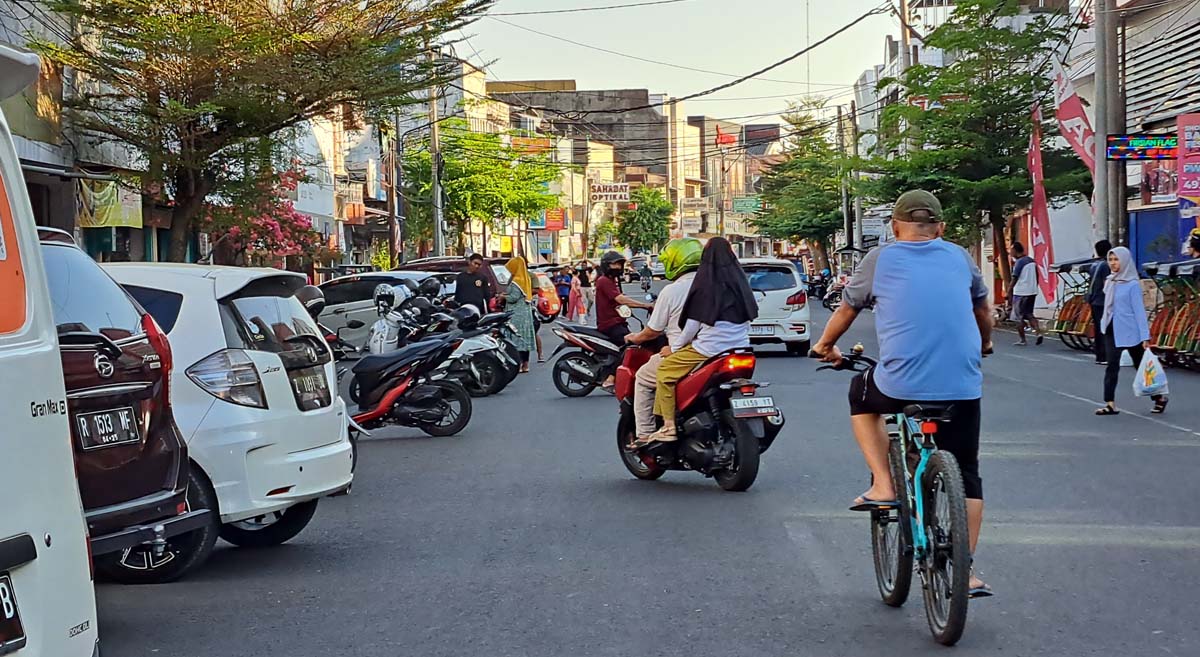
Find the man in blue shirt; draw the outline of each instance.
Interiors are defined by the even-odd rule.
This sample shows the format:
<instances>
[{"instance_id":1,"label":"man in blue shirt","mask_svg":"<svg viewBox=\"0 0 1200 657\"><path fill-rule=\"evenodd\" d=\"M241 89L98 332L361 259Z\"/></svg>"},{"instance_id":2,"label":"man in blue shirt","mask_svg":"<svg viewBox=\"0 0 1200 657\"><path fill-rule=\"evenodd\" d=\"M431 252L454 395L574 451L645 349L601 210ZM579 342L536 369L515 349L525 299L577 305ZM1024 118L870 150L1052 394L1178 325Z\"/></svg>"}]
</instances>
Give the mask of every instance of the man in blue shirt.
<instances>
[{"instance_id":1,"label":"man in blue shirt","mask_svg":"<svg viewBox=\"0 0 1200 657\"><path fill-rule=\"evenodd\" d=\"M827 362L839 363L843 357L835 344L863 309L873 305L880 350L878 367L854 377L850 390L851 425L874 479L870 489L857 498L852 509L866 511L897 506L888 463L888 439L882 415L899 413L906 405L927 401L953 403L953 421L941 428L937 437L938 447L953 454L961 468L966 496L971 552L975 552L983 511L982 488L978 465L982 380L981 357L991 349L992 316L987 288L977 267L963 248L942 240L941 202L927 191L910 191L898 198L893 211L893 228L897 241L869 252L843 291L843 302L832 316L814 350ZM970 589L976 597L991 594L986 585L972 574Z\"/></svg>"}]
</instances>

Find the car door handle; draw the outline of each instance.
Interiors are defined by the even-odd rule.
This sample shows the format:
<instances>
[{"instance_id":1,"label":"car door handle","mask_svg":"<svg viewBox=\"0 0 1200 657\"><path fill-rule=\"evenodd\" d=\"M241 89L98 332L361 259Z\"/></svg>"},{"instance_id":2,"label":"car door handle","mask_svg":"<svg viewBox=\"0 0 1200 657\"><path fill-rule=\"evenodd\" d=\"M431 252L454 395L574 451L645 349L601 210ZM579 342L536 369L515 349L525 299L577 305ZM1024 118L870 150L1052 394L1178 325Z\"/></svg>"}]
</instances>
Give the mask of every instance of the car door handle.
<instances>
[{"instance_id":1,"label":"car door handle","mask_svg":"<svg viewBox=\"0 0 1200 657\"><path fill-rule=\"evenodd\" d=\"M337 308L332 311L332 314L337 315L345 314L348 311L344 308Z\"/></svg>"},{"instance_id":2,"label":"car door handle","mask_svg":"<svg viewBox=\"0 0 1200 657\"><path fill-rule=\"evenodd\" d=\"M0 540L0 572L11 570L35 560L37 556L36 546L31 536L26 533Z\"/></svg>"}]
</instances>

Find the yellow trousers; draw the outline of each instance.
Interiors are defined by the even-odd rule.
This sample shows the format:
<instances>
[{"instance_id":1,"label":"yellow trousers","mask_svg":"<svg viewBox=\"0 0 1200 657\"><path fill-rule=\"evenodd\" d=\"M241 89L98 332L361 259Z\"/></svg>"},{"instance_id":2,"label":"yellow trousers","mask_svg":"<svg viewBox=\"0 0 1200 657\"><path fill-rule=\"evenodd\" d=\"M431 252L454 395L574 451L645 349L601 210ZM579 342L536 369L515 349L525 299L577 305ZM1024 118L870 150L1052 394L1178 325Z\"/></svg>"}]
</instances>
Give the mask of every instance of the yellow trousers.
<instances>
[{"instance_id":1,"label":"yellow trousers","mask_svg":"<svg viewBox=\"0 0 1200 657\"><path fill-rule=\"evenodd\" d=\"M654 412L663 418L665 426L673 428L676 412L676 384L690 373L698 366L709 359L688 345L664 358L658 367L656 389L655 405Z\"/></svg>"}]
</instances>

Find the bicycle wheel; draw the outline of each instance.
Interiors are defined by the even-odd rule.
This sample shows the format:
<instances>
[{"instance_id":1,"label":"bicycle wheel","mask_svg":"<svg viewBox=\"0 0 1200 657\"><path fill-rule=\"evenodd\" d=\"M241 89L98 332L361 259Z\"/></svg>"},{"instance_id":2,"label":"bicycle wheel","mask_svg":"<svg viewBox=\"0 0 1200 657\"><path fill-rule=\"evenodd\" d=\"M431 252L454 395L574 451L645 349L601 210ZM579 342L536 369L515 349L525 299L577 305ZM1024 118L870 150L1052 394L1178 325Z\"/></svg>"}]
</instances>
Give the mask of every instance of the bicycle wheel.
<instances>
[{"instance_id":1,"label":"bicycle wheel","mask_svg":"<svg viewBox=\"0 0 1200 657\"><path fill-rule=\"evenodd\" d=\"M892 439L889 451L889 460L893 484L900 504L899 508L893 511L872 511L871 534L875 571L878 588L883 602L889 606L900 607L905 603L910 591L913 569L913 559L911 531L911 507L905 482L904 461L899 442Z\"/></svg>"},{"instance_id":2,"label":"bicycle wheel","mask_svg":"<svg viewBox=\"0 0 1200 657\"><path fill-rule=\"evenodd\" d=\"M971 563L969 548L965 497L960 469L952 454L941 450L931 455L923 483L925 494L924 529L931 552L923 559L924 599L927 621L935 640L944 645L953 645L960 639L965 627L967 617Z\"/></svg>"}]
</instances>

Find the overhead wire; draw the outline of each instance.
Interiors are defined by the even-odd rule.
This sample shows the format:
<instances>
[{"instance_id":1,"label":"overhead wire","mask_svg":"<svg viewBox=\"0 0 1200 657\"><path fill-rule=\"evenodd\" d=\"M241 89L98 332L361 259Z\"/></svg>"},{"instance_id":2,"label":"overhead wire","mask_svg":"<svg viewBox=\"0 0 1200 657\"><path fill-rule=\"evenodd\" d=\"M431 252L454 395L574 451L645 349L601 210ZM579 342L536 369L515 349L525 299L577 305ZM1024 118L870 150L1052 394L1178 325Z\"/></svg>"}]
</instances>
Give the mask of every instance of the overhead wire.
<instances>
[{"instance_id":1,"label":"overhead wire","mask_svg":"<svg viewBox=\"0 0 1200 657\"><path fill-rule=\"evenodd\" d=\"M675 4L695 0L652 0L641 2L602 6L581 7L552 10L540 10L492 13L487 14L493 16L519 16L576 13L636 8L661 5Z\"/></svg>"}]
</instances>

